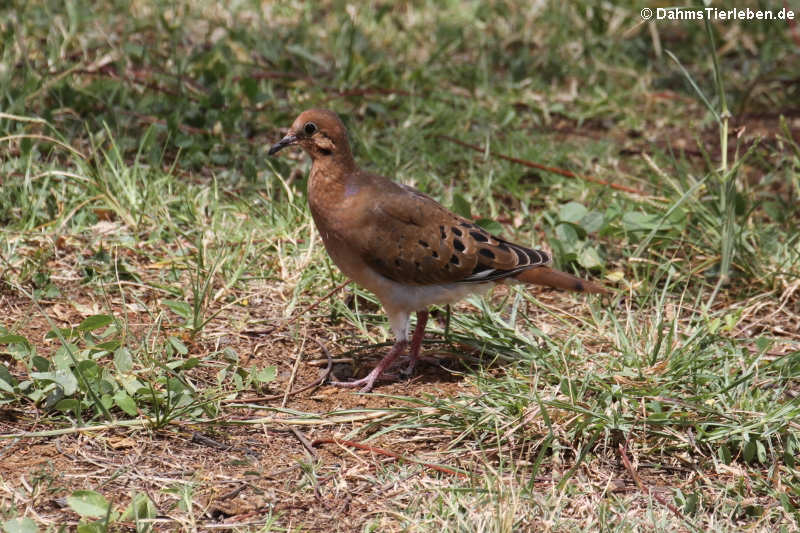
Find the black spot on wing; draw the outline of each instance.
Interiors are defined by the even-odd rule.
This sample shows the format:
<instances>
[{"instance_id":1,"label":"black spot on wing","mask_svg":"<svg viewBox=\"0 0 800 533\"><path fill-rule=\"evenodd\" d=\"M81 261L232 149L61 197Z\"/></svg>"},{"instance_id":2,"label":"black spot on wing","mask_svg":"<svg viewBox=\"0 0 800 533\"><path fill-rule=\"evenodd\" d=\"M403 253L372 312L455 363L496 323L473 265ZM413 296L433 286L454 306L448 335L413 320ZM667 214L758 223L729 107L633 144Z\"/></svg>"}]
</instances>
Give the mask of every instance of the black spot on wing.
<instances>
[{"instance_id":1,"label":"black spot on wing","mask_svg":"<svg viewBox=\"0 0 800 533\"><path fill-rule=\"evenodd\" d=\"M451 263L455 265L459 265L460 263L460 261L457 255L453 254L450 259L450 263Z\"/></svg>"},{"instance_id":2,"label":"black spot on wing","mask_svg":"<svg viewBox=\"0 0 800 533\"><path fill-rule=\"evenodd\" d=\"M465 249L465 247L461 240L456 238L455 240L454 238L453 244L454 248L459 252L463 252Z\"/></svg>"},{"instance_id":3,"label":"black spot on wing","mask_svg":"<svg viewBox=\"0 0 800 533\"><path fill-rule=\"evenodd\" d=\"M464 234L462 232L459 228L455 227L451 227L452 232L457 236L460 237Z\"/></svg>"},{"instance_id":4,"label":"black spot on wing","mask_svg":"<svg viewBox=\"0 0 800 533\"><path fill-rule=\"evenodd\" d=\"M484 248L479 249L479 254L490 259L495 259L495 255L490 249Z\"/></svg>"},{"instance_id":5,"label":"black spot on wing","mask_svg":"<svg viewBox=\"0 0 800 533\"><path fill-rule=\"evenodd\" d=\"M488 242L489 238L486 234L476 231L470 231L470 234L473 238L474 239L479 242Z\"/></svg>"}]
</instances>

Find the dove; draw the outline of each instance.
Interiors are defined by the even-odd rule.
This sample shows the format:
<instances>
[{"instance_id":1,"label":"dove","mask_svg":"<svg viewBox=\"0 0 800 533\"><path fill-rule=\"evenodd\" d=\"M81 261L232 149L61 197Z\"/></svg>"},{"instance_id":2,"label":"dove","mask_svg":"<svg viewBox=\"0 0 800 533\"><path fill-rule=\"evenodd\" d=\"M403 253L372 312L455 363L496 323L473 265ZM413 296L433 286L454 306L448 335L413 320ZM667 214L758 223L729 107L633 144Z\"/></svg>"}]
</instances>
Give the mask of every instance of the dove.
<instances>
[{"instance_id":1,"label":"dove","mask_svg":"<svg viewBox=\"0 0 800 533\"><path fill-rule=\"evenodd\" d=\"M345 276L374 294L383 306L396 341L390 350L368 375L361 379L332 384L368 392L398 357L408 351L409 361L408 374L413 371L418 360L430 306L454 303L471 294L485 292L495 284L511 281L587 293L604 293L609 291L600 285L549 267L552 258L548 253L514 243L492 234L469 220L450 211L432 198L413 188L359 168L352 154L344 124L334 112L322 109L308 109L298 116L285 136L270 148L268 154L272 156L288 146L299 146L311 157L312 164L308 181L308 201L311 214L328 254ZM413 335L409 338L410 315L416 313L417 320Z\"/></svg>"}]
</instances>

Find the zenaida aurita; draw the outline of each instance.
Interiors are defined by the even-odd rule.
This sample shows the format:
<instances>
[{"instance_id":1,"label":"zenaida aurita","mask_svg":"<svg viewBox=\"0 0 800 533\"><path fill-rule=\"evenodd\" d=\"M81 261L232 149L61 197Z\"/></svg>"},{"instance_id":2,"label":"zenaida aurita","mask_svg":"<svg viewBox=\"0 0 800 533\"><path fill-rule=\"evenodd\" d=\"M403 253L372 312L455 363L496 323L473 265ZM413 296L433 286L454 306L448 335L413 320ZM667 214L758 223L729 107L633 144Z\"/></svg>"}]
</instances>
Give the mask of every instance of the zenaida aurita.
<instances>
[{"instance_id":1,"label":"zenaida aurita","mask_svg":"<svg viewBox=\"0 0 800 533\"><path fill-rule=\"evenodd\" d=\"M468 220L449 211L433 199L411 187L397 183L385 177L361 170L354 161L343 123L333 111L311 108L299 115L285 136L268 151L271 156L289 145L298 145L313 159L308 184L308 201L313 218L329 255L346 276L375 294L385 309L396 340L390 351L365 378L348 382L335 382L338 386L361 387L364 392L370 391L379 377L409 346L408 332L410 313L417 312L417 324L410 342L410 373L417 361L430 305L453 303L472 293L482 293L495 284L509 280L589 293L607 292L601 286L546 266L552 260L546 252L525 247L495 236Z\"/></svg>"}]
</instances>

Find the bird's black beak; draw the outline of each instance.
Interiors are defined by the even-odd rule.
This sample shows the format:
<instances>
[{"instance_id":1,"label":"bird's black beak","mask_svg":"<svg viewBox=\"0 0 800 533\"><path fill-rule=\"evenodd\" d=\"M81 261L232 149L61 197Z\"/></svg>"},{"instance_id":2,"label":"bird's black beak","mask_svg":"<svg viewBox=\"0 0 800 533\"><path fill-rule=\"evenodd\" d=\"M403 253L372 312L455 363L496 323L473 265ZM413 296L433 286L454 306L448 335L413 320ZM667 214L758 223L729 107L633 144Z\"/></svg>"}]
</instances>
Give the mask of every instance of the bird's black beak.
<instances>
[{"instance_id":1,"label":"bird's black beak","mask_svg":"<svg viewBox=\"0 0 800 533\"><path fill-rule=\"evenodd\" d=\"M287 146L289 146L296 143L297 137L291 134L287 134L286 136L282 138L279 142L273 145L268 151L268 155L272 156Z\"/></svg>"}]
</instances>

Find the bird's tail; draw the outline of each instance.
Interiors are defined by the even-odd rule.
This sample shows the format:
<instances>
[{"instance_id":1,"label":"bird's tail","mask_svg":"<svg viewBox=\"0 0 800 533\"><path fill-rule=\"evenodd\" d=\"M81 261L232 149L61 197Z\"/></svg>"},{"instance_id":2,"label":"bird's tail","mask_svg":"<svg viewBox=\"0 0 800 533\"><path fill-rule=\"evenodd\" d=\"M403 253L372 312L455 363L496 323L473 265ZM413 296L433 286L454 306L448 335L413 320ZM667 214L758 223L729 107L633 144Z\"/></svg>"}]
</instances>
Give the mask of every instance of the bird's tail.
<instances>
[{"instance_id":1,"label":"bird's tail","mask_svg":"<svg viewBox=\"0 0 800 533\"><path fill-rule=\"evenodd\" d=\"M548 267L540 266L525 270L514 277L522 282L579 292L592 293L608 293L608 290L600 285Z\"/></svg>"}]
</instances>

